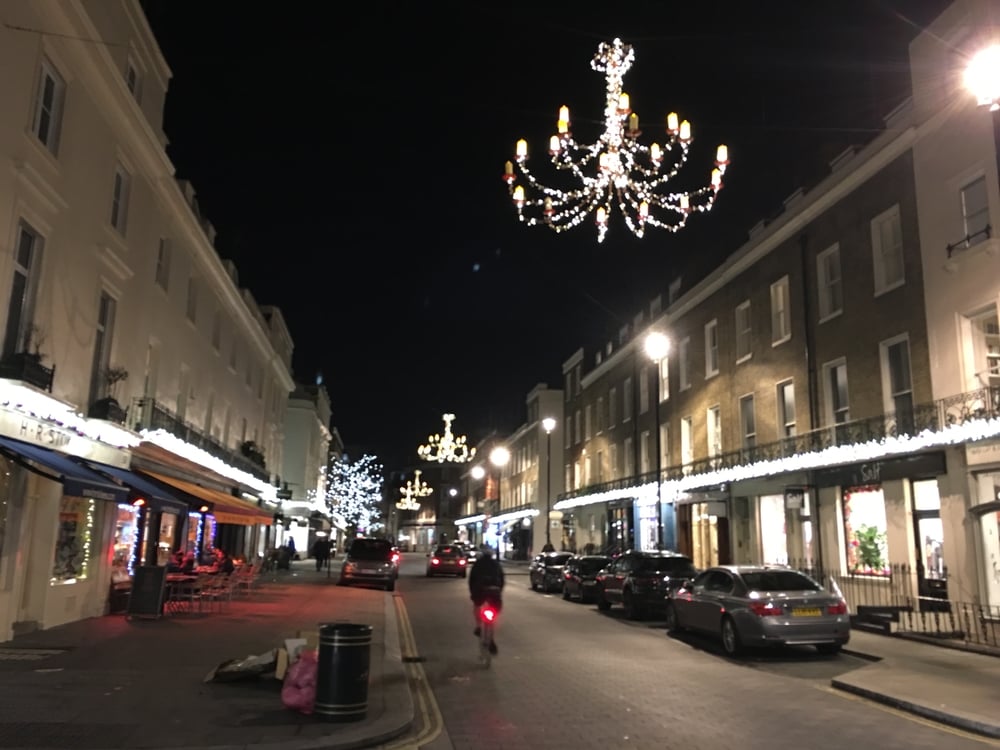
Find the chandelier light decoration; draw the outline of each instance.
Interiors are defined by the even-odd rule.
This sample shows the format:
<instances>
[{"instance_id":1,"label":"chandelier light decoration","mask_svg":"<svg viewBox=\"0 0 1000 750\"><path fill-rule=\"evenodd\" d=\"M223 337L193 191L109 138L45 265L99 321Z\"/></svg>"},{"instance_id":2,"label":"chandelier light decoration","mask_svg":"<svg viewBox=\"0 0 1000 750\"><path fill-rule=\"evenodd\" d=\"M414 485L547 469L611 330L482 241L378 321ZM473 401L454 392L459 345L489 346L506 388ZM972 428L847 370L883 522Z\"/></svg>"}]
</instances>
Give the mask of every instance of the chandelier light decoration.
<instances>
[{"instance_id":1,"label":"chandelier light decoration","mask_svg":"<svg viewBox=\"0 0 1000 750\"><path fill-rule=\"evenodd\" d=\"M421 508L418 498L426 497L432 494L433 490L424 482L420 480L421 470L415 470L415 475L413 480L407 480L405 487L400 487L400 492L403 496L402 500L397 502L396 507L401 510L410 511L417 511Z\"/></svg>"},{"instance_id":2,"label":"chandelier light decoration","mask_svg":"<svg viewBox=\"0 0 1000 750\"><path fill-rule=\"evenodd\" d=\"M577 226L593 211L599 242L603 241L611 212L617 207L631 232L641 238L648 226L675 232L683 228L692 212L706 212L711 209L722 186L722 177L729 163L728 150L724 144L718 147L709 185L693 191L672 191L665 188L686 162L692 141L691 124L672 112L666 117L666 141L645 146L638 142L640 134L638 115L630 109L629 94L622 92L622 80L634 60L633 47L616 38L611 44L601 43L590 65L595 71L604 71L606 80L604 131L597 142L590 144L579 144L571 134L569 107L563 105L558 112L557 134L550 136L549 151L551 162L557 170L569 172L580 186L567 190L542 185L528 168L528 146L523 138L515 146L515 162L507 161L504 177L521 221L529 226L546 225L558 233ZM516 183L515 163L528 186Z\"/></svg>"},{"instance_id":3,"label":"chandelier light decoration","mask_svg":"<svg viewBox=\"0 0 1000 750\"><path fill-rule=\"evenodd\" d=\"M445 426L443 435L436 434L429 436L429 444L419 446L417 450L418 456L424 461L442 463L448 462L461 463L471 461L475 455L475 448L469 448L466 443L466 436L455 437L451 430L451 424L455 417L454 413L442 415Z\"/></svg>"}]
</instances>

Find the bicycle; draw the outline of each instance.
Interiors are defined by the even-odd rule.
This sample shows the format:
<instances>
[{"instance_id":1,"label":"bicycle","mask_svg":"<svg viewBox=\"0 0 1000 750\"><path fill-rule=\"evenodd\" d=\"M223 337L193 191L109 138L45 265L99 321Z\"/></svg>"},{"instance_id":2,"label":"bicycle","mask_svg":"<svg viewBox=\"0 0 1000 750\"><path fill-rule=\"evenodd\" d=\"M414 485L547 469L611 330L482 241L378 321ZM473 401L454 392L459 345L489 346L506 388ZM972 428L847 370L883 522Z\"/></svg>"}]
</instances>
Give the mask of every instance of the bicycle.
<instances>
[{"instance_id":1,"label":"bicycle","mask_svg":"<svg viewBox=\"0 0 1000 750\"><path fill-rule=\"evenodd\" d=\"M480 632L479 647L479 660L487 670L491 664L492 657L491 648L494 642L494 628L501 606L499 588L490 588L483 603L478 607L479 628Z\"/></svg>"}]
</instances>

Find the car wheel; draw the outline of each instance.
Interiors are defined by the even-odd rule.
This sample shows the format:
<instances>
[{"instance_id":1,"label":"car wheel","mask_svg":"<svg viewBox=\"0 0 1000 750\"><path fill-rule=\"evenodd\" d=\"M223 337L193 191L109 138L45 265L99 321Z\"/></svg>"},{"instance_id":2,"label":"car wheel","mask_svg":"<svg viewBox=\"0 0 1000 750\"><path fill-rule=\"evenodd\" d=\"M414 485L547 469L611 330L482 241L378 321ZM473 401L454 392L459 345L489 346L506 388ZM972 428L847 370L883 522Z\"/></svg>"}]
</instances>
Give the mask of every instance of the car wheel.
<instances>
[{"instance_id":1,"label":"car wheel","mask_svg":"<svg viewBox=\"0 0 1000 750\"><path fill-rule=\"evenodd\" d=\"M562 598L565 600L569 600L572 598L568 587L563 583L562 594Z\"/></svg>"},{"instance_id":2,"label":"car wheel","mask_svg":"<svg viewBox=\"0 0 1000 750\"><path fill-rule=\"evenodd\" d=\"M666 604L665 616L666 624L666 629L668 633L675 634L681 632L683 629L679 621L675 607L671 601Z\"/></svg>"},{"instance_id":3,"label":"car wheel","mask_svg":"<svg viewBox=\"0 0 1000 750\"><path fill-rule=\"evenodd\" d=\"M842 644L836 643L827 643L825 644L817 644L816 649L820 654L832 656L837 655L842 650Z\"/></svg>"},{"instance_id":4,"label":"car wheel","mask_svg":"<svg viewBox=\"0 0 1000 750\"><path fill-rule=\"evenodd\" d=\"M608 611L611 607L611 603L607 601L605 597L603 592L597 593L597 602L596 600L597 608L601 611Z\"/></svg>"},{"instance_id":5,"label":"car wheel","mask_svg":"<svg viewBox=\"0 0 1000 750\"><path fill-rule=\"evenodd\" d=\"M728 656L733 657L740 655L743 649L737 629L732 618L728 616L723 618L721 625L721 636L723 648Z\"/></svg>"},{"instance_id":6,"label":"car wheel","mask_svg":"<svg viewBox=\"0 0 1000 750\"><path fill-rule=\"evenodd\" d=\"M640 606L635 600L631 590L625 590L623 593L623 605L626 617L631 620L636 620L641 619L642 614Z\"/></svg>"},{"instance_id":7,"label":"car wheel","mask_svg":"<svg viewBox=\"0 0 1000 750\"><path fill-rule=\"evenodd\" d=\"M390 592L394 591L395 587L395 580L390 580L385 586L385 591Z\"/></svg>"}]
</instances>

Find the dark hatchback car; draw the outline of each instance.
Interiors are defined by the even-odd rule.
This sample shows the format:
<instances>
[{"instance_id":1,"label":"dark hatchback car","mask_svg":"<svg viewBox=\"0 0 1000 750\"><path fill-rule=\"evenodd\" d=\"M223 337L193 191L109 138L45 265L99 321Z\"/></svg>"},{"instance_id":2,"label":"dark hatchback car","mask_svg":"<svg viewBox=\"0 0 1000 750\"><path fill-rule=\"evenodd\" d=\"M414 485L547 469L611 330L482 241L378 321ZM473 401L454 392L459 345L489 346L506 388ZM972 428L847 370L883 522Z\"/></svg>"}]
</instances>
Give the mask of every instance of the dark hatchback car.
<instances>
[{"instance_id":1,"label":"dark hatchback car","mask_svg":"<svg viewBox=\"0 0 1000 750\"><path fill-rule=\"evenodd\" d=\"M612 562L612 558L606 556L592 555L579 555L573 557L563 568L563 598L567 600L578 598L582 603L594 600L597 583L595 578L599 572Z\"/></svg>"},{"instance_id":2,"label":"dark hatchback car","mask_svg":"<svg viewBox=\"0 0 1000 750\"><path fill-rule=\"evenodd\" d=\"M398 576L399 552L388 540L365 537L353 539L349 544L342 567L338 585L347 585L356 583L379 585L387 591L393 591Z\"/></svg>"},{"instance_id":3,"label":"dark hatchback car","mask_svg":"<svg viewBox=\"0 0 1000 750\"><path fill-rule=\"evenodd\" d=\"M640 619L652 614L666 614L666 598L686 581L694 578L699 573L690 558L678 553L666 551L646 551L630 550L615 559L596 576L596 601L599 610L606 611L615 603L622 604L628 619Z\"/></svg>"},{"instance_id":4,"label":"dark hatchback car","mask_svg":"<svg viewBox=\"0 0 1000 750\"><path fill-rule=\"evenodd\" d=\"M546 592L557 590L562 590L563 578L563 570L566 563L574 556L572 552L547 552L535 556L529 567L529 583L532 590L539 590Z\"/></svg>"},{"instance_id":5,"label":"dark hatchback car","mask_svg":"<svg viewBox=\"0 0 1000 750\"><path fill-rule=\"evenodd\" d=\"M466 551L461 545L438 545L432 553L428 554L428 559L426 573L427 578L437 575L453 575L465 578L467 574L468 560Z\"/></svg>"}]
</instances>

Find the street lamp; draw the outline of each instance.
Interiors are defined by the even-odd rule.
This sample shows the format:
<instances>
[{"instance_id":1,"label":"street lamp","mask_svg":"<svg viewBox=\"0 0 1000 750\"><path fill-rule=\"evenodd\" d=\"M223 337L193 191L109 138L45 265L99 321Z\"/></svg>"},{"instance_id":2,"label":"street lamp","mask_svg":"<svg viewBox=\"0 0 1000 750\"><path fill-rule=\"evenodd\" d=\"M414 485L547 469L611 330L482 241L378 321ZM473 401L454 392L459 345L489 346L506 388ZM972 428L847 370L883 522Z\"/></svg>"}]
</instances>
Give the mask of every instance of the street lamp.
<instances>
[{"instance_id":1,"label":"street lamp","mask_svg":"<svg viewBox=\"0 0 1000 750\"><path fill-rule=\"evenodd\" d=\"M556 420L550 416L542 420L542 426L546 433L546 512L545 516L546 532L546 545L547 549L552 549L551 538L551 521L550 517L551 511L551 434L556 426Z\"/></svg>"},{"instance_id":2,"label":"street lamp","mask_svg":"<svg viewBox=\"0 0 1000 750\"><path fill-rule=\"evenodd\" d=\"M664 334L654 330L648 334L645 340L645 351L647 355L656 365L654 409L656 417L655 421L656 471L656 478L657 500L656 505L657 527L657 549L663 549L662 503L661 492L661 454L659 405L660 401L661 363L669 351L669 340Z\"/></svg>"},{"instance_id":3,"label":"street lamp","mask_svg":"<svg viewBox=\"0 0 1000 750\"><path fill-rule=\"evenodd\" d=\"M495 446L491 452L489 458L491 464L497 468L497 510L499 513L501 498L501 483L502 467L508 463L510 458L510 452L505 446ZM498 533L497 538L497 559L499 559L500 551L499 547L500 541Z\"/></svg>"},{"instance_id":4,"label":"street lamp","mask_svg":"<svg viewBox=\"0 0 1000 750\"><path fill-rule=\"evenodd\" d=\"M986 106L992 111L1000 110L1000 45L993 45L978 52L971 60L965 72L965 84L976 97L979 106Z\"/></svg>"}]
</instances>

